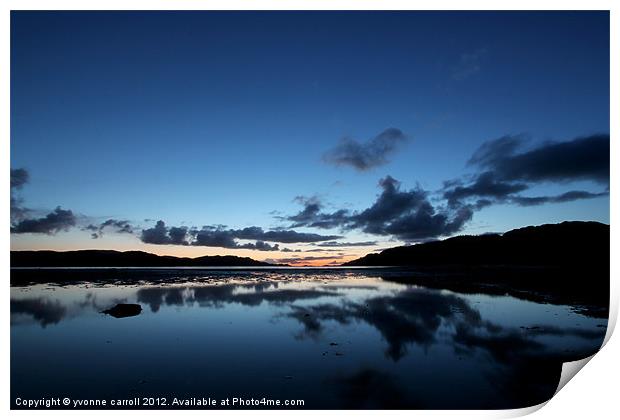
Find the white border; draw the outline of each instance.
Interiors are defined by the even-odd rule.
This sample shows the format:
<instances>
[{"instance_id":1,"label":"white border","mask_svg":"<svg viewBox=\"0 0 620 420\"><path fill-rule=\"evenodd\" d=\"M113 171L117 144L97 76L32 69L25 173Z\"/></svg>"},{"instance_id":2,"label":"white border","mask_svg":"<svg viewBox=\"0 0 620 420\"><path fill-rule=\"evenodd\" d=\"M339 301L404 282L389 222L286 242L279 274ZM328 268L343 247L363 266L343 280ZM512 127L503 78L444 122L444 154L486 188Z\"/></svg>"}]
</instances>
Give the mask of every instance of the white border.
<instances>
[{"instance_id":1,"label":"white border","mask_svg":"<svg viewBox=\"0 0 620 420\"><path fill-rule=\"evenodd\" d=\"M66 0L53 1L37 0L4 0L1 4L0 30L1 36L0 49L2 82L0 86L1 100L0 127L4 152L0 156L3 173L8 174L10 166L9 144L10 132L10 76L9 72L10 42L10 10L207 10L275 10L279 9L294 10L510 10L611 10L611 91L610 116L620 116L618 104L619 48L620 2L614 0L566 1L537 0L505 1L475 0L414 1L392 0L374 1L365 0L349 1L335 0L292 1L264 0L259 1L239 0L220 1L178 0L174 1L156 0L94 0L86 2ZM232 411L220 412L206 411L170 412L166 411L130 412L90 411L87 415L94 418L102 418L117 415L146 416L163 419L176 415L202 419L215 416L226 419L244 416L261 419L288 418L293 415L297 419L314 419L316 415L329 417L354 416L361 420L383 415L396 419L409 419L413 416L427 418L461 417L478 419L513 417L530 413L545 406L533 416L540 418L554 418L581 419L586 416L594 418L612 418L618 411L616 388L620 371L618 357L620 345L617 338L607 343L615 325L618 311L618 285L616 280L611 283L612 302L609 327L604 350L592 359L579 375L579 379L571 381L549 403L523 410L492 411L357 411L353 412L335 411L299 411L294 413L287 411ZM2 343L2 396L0 403L3 412L9 412L10 313L9 308L9 256L10 244L8 223L1 223L3 250L0 256L3 264L5 286L2 290L2 324L4 331ZM52 419L81 418L84 412L50 411L11 411L9 415L15 418L35 418L41 414ZM611 184L613 189L618 179L618 147L611 141ZM5 221L9 220L9 184L5 181L2 188L0 213ZM619 207L618 196L612 190L610 220L615 221ZM612 255L619 255L617 228L612 221ZM610 132L612 139L617 135L620 118L611 118ZM618 266L612 258L612 279L618 279ZM450 393L459 390L445 390Z\"/></svg>"}]
</instances>

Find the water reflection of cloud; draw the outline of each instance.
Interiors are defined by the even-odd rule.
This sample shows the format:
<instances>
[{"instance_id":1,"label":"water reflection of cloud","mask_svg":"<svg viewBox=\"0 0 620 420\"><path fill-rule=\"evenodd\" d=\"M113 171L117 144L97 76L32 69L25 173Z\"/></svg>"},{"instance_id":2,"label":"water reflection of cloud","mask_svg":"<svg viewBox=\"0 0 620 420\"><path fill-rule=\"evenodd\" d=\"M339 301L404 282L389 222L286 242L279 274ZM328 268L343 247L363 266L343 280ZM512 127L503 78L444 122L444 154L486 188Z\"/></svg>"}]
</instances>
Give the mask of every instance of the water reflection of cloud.
<instances>
[{"instance_id":1,"label":"water reflection of cloud","mask_svg":"<svg viewBox=\"0 0 620 420\"><path fill-rule=\"evenodd\" d=\"M50 329L62 321L63 333L82 341L82 328L117 322L96 313L121 302L140 303L154 313L165 307L171 308L188 307L188 311L207 317L215 312L227 313L231 305L242 305L251 309L239 311L240 323L230 327L224 322L220 327L235 338L219 341L211 339L213 353L200 353L215 363L219 356L240 343L235 334L243 334L257 322L271 322L276 332L265 345L269 352L276 348L285 349L283 353L258 354L274 365L303 362L301 369L317 369L319 391L330 401L343 402L339 407L357 409L380 408L484 408L512 408L540 403L553 394L561 368L561 362L587 356L597 350L606 331L585 321L583 329L570 318L546 318L554 325L536 324L506 326L502 317L494 318L495 310L486 313L464 295L420 287L352 281L327 283L322 280L306 282L279 281L269 278L261 281L235 281L211 284L189 283L84 289L76 286L53 290L12 290L11 309L11 324L26 323ZM470 395L448 396L441 392L445 387L444 381L458 380L463 373L472 374ZM186 322L187 317L177 317L177 310L136 319L137 323L157 322L164 317L171 324L162 326L162 335L177 322ZM203 331L199 321L193 328L199 331L195 340L185 347L179 343L181 354L200 347L192 343L203 343ZM247 352L246 347L239 345L240 365L254 359L256 352ZM317 339L319 343L289 343L291 326L293 337ZM70 318L90 315L92 323L71 323ZM319 353L326 350L332 355L342 350L339 358L319 358ZM220 372L228 372L230 357L226 356ZM311 354L316 348L319 362L314 365ZM361 333L354 338L349 332L358 326ZM420 349L427 351L427 357L415 357ZM326 347L330 341L341 347ZM493 398L484 398L489 388ZM260 311L261 319L250 319ZM265 321L264 315L273 317Z\"/></svg>"},{"instance_id":2,"label":"water reflection of cloud","mask_svg":"<svg viewBox=\"0 0 620 420\"><path fill-rule=\"evenodd\" d=\"M65 317L67 310L58 300L53 300L45 298L28 298L26 299L11 299L10 304L10 310L12 315L17 315L21 314L30 316L43 327L52 324L57 324Z\"/></svg>"},{"instance_id":3,"label":"water reflection of cloud","mask_svg":"<svg viewBox=\"0 0 620 420\"><path fill-rule=\"evenodd\" d=\"M352 320L363 321L377 329L388 343L387 356L396 361L404 356L407 343L414 343L427 347L436 341L436 333L442 323L451 322L460 317L464 322L488 325L483 323L478 312L470 307L465 300L453 295L447 295L420 289L409 289L396 294L371 298L361 303L355 303L346 301L339 305L327 304L304 307L294 305L289 316L303 323L306 335L315 337L322 329L321 321L333 320L342 324L349 324Z\"/></svg>"},{"instance_id":4,"label":"water reflection of cloud","mask_svg":"<svg viewBox=\"0 0 620 420\"><path fill-rule=\"evenodd\" d=\"M527 328L504 327L482 318L480 312L471 306L467 300L457 295L424 288L408 288L380 293L380 289L363 285L338 284L323 285L318 283L310 288L291 287L291 283L280 283L276 281L261 281L257 282L175 286L141 287L136 292L135 299L140 303L148 305L154 314L163 306L192 306L196 304L203 307L220 308L227 304L238 304L253 307L266 303L284 308L274 319L284 316L296 320L304 327L298 338L318 338L323 332L325 322L335 322L341 325L362 322L372 327L381 334L387 345L384 355L394 361L400 361L407 353L409 346L414 345L427 349L440 340L453 347L455 352L472 354L478 352L500 363L512 363L533 355L540 355L549 351L541 341L542 337L575 337L585 340L584 346L602 342L604 329L568 328L546 325L531 326ZM70 311L58 301L45 298L11 299L11 314L24 315L44 326L59 323ZM84 311L93 308L100 311L96 293L87 292L83 301L76 303L68 309ZM347 293L353 286L370 292L356 297ZM562 354L567 361L578 357L579 350ZM341 296L340 300L312 301L320 298ZM113 303L126 302L126 298L113 300ZM592 354L597 348L589 348Z\"/></svg>"},{"instance_id":5,"label":"water reflection of cloud","mask_svg":"<svg viewBox=\"0 0 620 420\"><path fill-rule=\"evenodd\" d=\"M510 330L506 331L498 327L491 333L481 330L474 325L469 325L465 323L459 323L455 328L455 333L453 336L454 345L458 347L464 347L471 350L484 350L496 361L503 363L510 363L532 352L540 352L544 346L540 343L514 330Z\"/></svg>"},{"instance_id":6,"label":"water reflection of cloud","mask_svg":"<svg viewBox=\"0 0 620 420\"><path fill-rule=\"evenodd\" d=\"M324 322L331 321L346 325L354 321L363 322L375 328L387 342L386 356L395 361L400 360L405 354L410 343L427 348L438 341L440 328L444 328L456 352L461 353L476 350L484 351L499 363L510 363L513 359L541 353L545 346L535 338L543 335L560 336L569 336L602 341L604 331L573 328L561 328L550 326L537 326L529 329L507 328L483 319L479 311L475 309L464 299L455 295L424 289L407 289L395 294L370 298L360 303L346 300L339 304L329 303L309 306L291 305L291 311L285 315L301 323L304 329L300 337L318 338L322 331Z\"/></svg>"},{"instance_id":7,"label":"water reflection of cloud","mask_svg":"<svg viewBox=\"0 0 620 420\"><path fill-rule=\"evenodd\" d=\"M227 284L203 286L181 287L150 287L142 288L137 291L137 302L148 304L152 312L156 312L164 305L185 305L190 306L197 302L200 306L219 307L225 304L237 303L246 306L257 306L265 302L273 304L280 304L293 303L299 300L315 299L327 296L338 296L337 292L312 289L278 289L278 283L268 282L251 284Z\"/></svg>"}]
</instances>

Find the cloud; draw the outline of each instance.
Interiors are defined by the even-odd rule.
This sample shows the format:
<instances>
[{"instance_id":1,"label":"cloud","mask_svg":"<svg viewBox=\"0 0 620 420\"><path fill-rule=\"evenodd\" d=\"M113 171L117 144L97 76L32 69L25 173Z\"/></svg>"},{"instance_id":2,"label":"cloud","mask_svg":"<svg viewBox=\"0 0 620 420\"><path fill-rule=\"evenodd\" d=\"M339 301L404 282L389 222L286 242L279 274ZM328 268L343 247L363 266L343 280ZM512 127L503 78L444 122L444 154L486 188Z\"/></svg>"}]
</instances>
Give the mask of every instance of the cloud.
<instances>
[{"instance_id":1,"label":"cloud","mask_svg":"<svg viewBox=\"0 0 620 420\"><path fill-rule=\"evenodd\" d=\"M494 173L489 171L478 175L472 183L466 186L457 186L445 192L443 197L447 199L450 206L459 206L462 200L472 197L488 197L496 199L500 199L512 194L520 192L529 188L528 184L520 183L513 183L496 180Z\"/></svg>"},{"instance_id":2,"label":"cloud","mask_svg":"<svg viewBox=\"0 0 620 420\"><path fill-rule=\"evenodd\" d=\"M253 243L244 244L240 245L241 248L254 249L262 251L275 251L279 250L279 245L277 244L271 245L263 241L256 241L256 243L252 244Z\"/></svg>"},{"instance_id":3,"label":"cloud","mask_svg":"<svg viewBox=\"0 0 620 420\"><path fill-rule=\"evenodd\" d=\"M298 224L303 225L310 221L315 220L316 216L320 211L322 206L321 202L319 198L315 196L310 197L300 196L296 196L294 201L304 206L304 208L300 212L295 215L288 217L287 219Z\"/></svg>"},{"instance_id":4,"label":"cloud","mask_svg":"<svg viewBox=\"0 0 620 420\"><path fill-rule=\"evenodd\" d=\"M497 179L505 181L530 182L566 182L588 180L601 184L608 185L610 172L610 141L609 136L603 134L577 138L571 141L547 143L526 151L517 152L526 143L522 136L511 137L507 136L483 144L474 154L468 164L491 171Z\"/></svg>"},{"instance_id":5,"label":"cloud","mask_svg":"<svg viewBox=\"0 0 620 420\"><path fill-rule=\"evenodd\" d=\"M292 228L303 227L310 227L324 229L329 229L338 227L346 223L350 215L349 211L345 209L338 210L332 213L327 213L321 212L323 205L317 197L312 197L308 198L300 196L296 198L296 201L305 207L300 212L294 215L286 217L279 216L278 219L293 222L290 227Z\"/></svg>"},{"instance_id":6,"label":"cloud","mask_svg":"<svg viewBox=\"0 0 620 420\"><path fill-rule=\"evenodd\" d=\"M159 220L153 228L143 229L141 235L140 239L145 243L161 245L167 244L168 245L189 245L189 243L186 239L188 228L184 227L178 227L166 228L164 221Z\"/></svg>"},{"instance_id":7,"label":"cloud","mask_svg":"<svg viewBox=\"0 0 620 420\"><path fill-rule=\"evenodd\" d=\"M278 230L266 231L259 227L254 226L241 229L227 229L223 226L205 226L200 229L184 227L167 227L164 222L159 220L154 227L142 230L140 237L143 243L194 246L218 247L232 249L250 249L264 251L276 251L280 250L278 243L272 245L266 242L299 243L307 243L341 238L341 235L322 235L314 233L306 233L289 230ZM240 243L236 240L254 240L254 243ZM296 252L286 247L284 252Z\"/></svg>"},{"instance_id":8,"label":"cloud","mask_svg":"<svg viewBox=\"0 0 620 420\"><path fill-rule=\"evenodd\" d=\"M104 230L108 228L113 228L115 233L123 233L134 234L134 228L128 220L109 219L98 225L90 224L84 227L83 230L88 231L92 231L91 236L93 239L97 239L103 236Z\"/></svg>"},{"instance_id":9,"label":"cloud","mask_svg":"<svg viewBox=\"0 0 620 420\"><path fill-rule=\"evenodd\" d=\"M560 203L573 201L577 200L597 198L610 195L606 192L593 193L585 191L567 191L569 192L554 196L545 196L529 197L517 196L509 198L511 202L520 206L532 206L550 203Z\"/></svg>"},{"instance_id":10,"label":"cloud","mask_svg":"<svg viewBox=\"0 0 620 420\"><path fill-rule=\"evenodd\" d=\"M452 180L444 183L443 196L451 207L462 207L466 202L478 209L497 203L510 203L522 206L531 206L549 203L559 203L599 197L608 195L610 166L610 144L608 135L595 135L577 138L571 141L546 143L524 150L527 142L523 135L517 136L506 136L485 143L477 149L468 162L468 166L476 168L479 172L462 180ZM534 186L544 183L564 183L587 181L607 186L606 191L600 192L580 191L572 190L556 196L527 197L519 194Z\"/></svg>"},{"instance_id":11,"label":"cloud","mask_svg":"<svg viewBox=\"0 0 620 420\"><path fill-rule=\"evenodd\" d=\"M26 169L21 168L16 169L11 169L10 176L11 177L10 182L10 188L21 189L23 185L29 181L29 174Z\"/></svg>"},{"instance_id":12,"label":"cloud","mask_svg":"<svg viewBox=\"0 0 620 420\"><path fill-rule=\"evenodd\" d=\"M54 211L41 218L37 218L23 219L16 223L11 228L11 233L19 234L26 233L38 233L52 235L62 231L66 231L76 225L76 218L71 210L64 210L58 207Z\"/></svg>"},{"instance_id":13,"label":"cloud","mask_svg":"<svg viewBox=\"0 0 620 420\"><path fill-rule=\"evenodd\" d=\"M16 195L16 191L21 189L29 180L29 173L24 168L20 168L16 169L11 169L10 176L10 210L11 224L18 221L25 217L29 210L22 206L23 200Z\"/></svg>"},{"instance_id":14,"label":"cloud","mask_svg":"<svg viewBox=\"0 0 620 420\"><path fill-rule=\"evenodd\" d=\"M462 53L457 64L454 68L451 75L453 79L459 81L464 80L480 72L482 67L481 65L483 58L487 55L487 50L484 48L480 48L474 51Z\"/></svg>"},{"instance_id":15,"label":"cloud","mask_svg":"<svg viewBox=\"0 0 620 420\"><path fill-rule=\"evenodd\" d=\"M338 255L334 256L314 256L298 257L275 259L270 259L266 262L283 264L302 265L307 263L316 261L333 262L344 259L348 255Z\"/></svg>"},{"instance_id":16,"label":"cloud","mask_svg":"<svg viewBox=\"0 0 620 420\"><path fill-rule=\"evenodd\" d=\"M372 246L376 245L376 241L354 242L347 242L327 241L329 242L324 242L315 244L316 246L323 247L359 247Z\"/></svg>"},{"instance_id":17,"label":"cloud","mask_svg":"<svg viewBox=\"0 0 620 420\"><path fill-rule=\"evenodd\" d=\"M372 138L366 142L360 142L348 137L343 138L337 146L325 153L323 157L325 162L338 166L350 166L360 171L366 171L376 167L381 166L389 162L388 157L394 153L401 145L407 141L407 138L401 130L394 128L389 128Z\"/></svg>"},{"instance_id":18,"label":"cloud","mask_svg":"<svg viewBox=\"0 0 620 420\"><path fill-rule=\"evenodd\" d=\"M452 221L447 213L437 212L427 197L428 193L420 188L404 191L400 187L401 183L389 176L380 180L379 184L383 191L372 206L353 217L353 227L360 228L367 233L383 235L392 235L405 240L420 240L449 235L459 231L465 222L471 218L471 211L457 212Z\"/></svg>"},{"instance_id":19,"label":"cloud","mask_svg":"<svg viewBox=\"0 0 620 420\"><path fill-rule=\"evenodd\" d=\"M434 208L427 198L427 192L418 187L407 191L402 191L400 182L388 175L379 181L379 185L383 190L373 205L359 213L351 216L351 227L360 229L366 233L381 235L395 235L402 239L421 239L443 235L442 231L448 219L448 215L436 213Z\"/></svg>"},{"instance_id":20,"label":"cloud","mask_svg":"<svg viewBox=\"0 0 620 420\"><path fill-rule=\"evenodd\" d=\"M280 250L281 252L292 253L299 253L303 251L300 249L295 249L287 248L285 247Z\"/></svg>"},{"instance_id":21,"label":"cloud","mask_svg":"<svg viewBox=\"0 0 620 420\"><path fill-rule=\"evenodd\" d=\"M194 240L189 243L192 245L201 246L231 248L237 248L238 244L232 235L229 230L221 230L217 229L203 228L203 229L195 233Z\"/></svg>"},{"instance_id":22,"label":"cloud","mask_svg":"<svg viewBox=\"0 0 620 420\"><path fill-rule=\"evenodd\" d=\"M339 235L322 235L314 233L309 233L297 232L293 230L279 230L265 231L259 227L255 226L237 230L228 230L233 237L240 239L258 240L287 243L309 243L313 242L337 239L343 237Z\"/></svg>"},{"instance_id":23,"label":"cloud","mask_svg":"<svg viewBox=\"0 0 620 420\"><path fill-rule=\"evenodd\" d=\"M389 175L378 182L382 192L370 207L360 212L350 212L344 209L330 214L320 212L321 204L315 201L304 202L305 208L298 214L286 218L293 221L295 226L320 227L330 228L338 227L346 231L358 229L365 233L384 236L391 235L403 240L422 240L451 235L461 230L465 223L470 220L473 215L474 207L469 205L442 211L435 208L428 199L428 193L419 187L409 190L401 190L401 183ZM313 204L314 211L310 212L306 211L309 204ZM303 218L298 217L301 213L305 213ZM371 245L365 242L362 246Z\"/></svg>"},{"instance_id":24,"label":"cloud","mask_svg":"<svg viewBox=\"0 0 620 420\"><path fill-rule=\"evenodd\" d=\"M11 169L10 198L11 211L10 220L11 226L10 230L12 234L18 234L29 233L53 235L61 231L66 231L76 225L77 218L71 210L64 210L59 206L45 216L38 218L29 216L34 211L22 206L23 200L15 194L17 191L22 189L24 185L28 183L30 178L28 171L22 168L17 169Z\"/></svg>"}]
</instances>

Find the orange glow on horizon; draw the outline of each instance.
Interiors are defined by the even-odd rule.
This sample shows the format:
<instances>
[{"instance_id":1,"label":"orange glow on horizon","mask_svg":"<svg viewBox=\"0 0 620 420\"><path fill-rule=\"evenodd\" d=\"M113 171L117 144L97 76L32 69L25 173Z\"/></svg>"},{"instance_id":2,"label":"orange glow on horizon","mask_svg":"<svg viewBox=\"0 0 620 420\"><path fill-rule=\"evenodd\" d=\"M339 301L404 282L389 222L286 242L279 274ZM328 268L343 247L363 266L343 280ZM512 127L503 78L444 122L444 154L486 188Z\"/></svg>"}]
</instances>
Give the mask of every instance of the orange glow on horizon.
<instances>
[{"instance_id":1,"label":"orange glow on horizon","mask_svg":"<svg viewBox=\"0 0 620 420\"><path fill-rule=\"evenodd\" d=\"M27 243L11 240L11 251L31 250L35 251L39 250L64 251L87 250L114 250L122 252L131 251L139 251L146 252L161 256L170 256L190 258L205 256L227 256L248 257L260 262L270 262L276 264L286 264L293 267L313 267L336 266L367 254L368 250L358 249L355 255L348 254L344 256L340 255L323 255L312 253L286 253L278 251L234 250L223 248L191 247L185 246L165 245L137 244L129 242L115 243L100 241L95 244L85 241L74 241L62 243L52 243L45 241L39 241ZM311 259L304 260L305 256Z\"/></svg>"},{"instance_id":2,"label":"orange glow on horizon","mask_svg":"<svg viewBox=\"0 0 620 420\"><path fill-rule=\"evenodd\" d=\"M331 256L327 256L319 259L307 260L303 260L301 257L298 262L287 262L287 264L293 267L320 267L337 266L355 259L359 257L342 258Z\"/></svg>"}]
</instances>

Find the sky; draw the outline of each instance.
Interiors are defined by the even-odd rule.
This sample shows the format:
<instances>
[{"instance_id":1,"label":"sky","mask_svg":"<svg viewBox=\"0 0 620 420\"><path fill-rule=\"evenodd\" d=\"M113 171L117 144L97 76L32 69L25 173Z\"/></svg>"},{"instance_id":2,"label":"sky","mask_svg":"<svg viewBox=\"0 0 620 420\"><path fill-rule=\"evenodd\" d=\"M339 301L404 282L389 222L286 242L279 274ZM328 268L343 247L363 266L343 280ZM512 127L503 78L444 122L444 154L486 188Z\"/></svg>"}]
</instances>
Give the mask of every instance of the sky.
<instances>
[{"instance_id":1,"label":"sky","mask_svg":"<svg viewBox=\"0 0 620 420\"><path fill-rule=\"evenodd\" d=\"M47 12L11 12L11 249L84 249L142 250L168 256L237 255L273 262L314 265L337 264L385 248L466 234L480 234L567 220L594 220L609 224L609 13L603 12Z\"/></svg>"}]
</instances>

